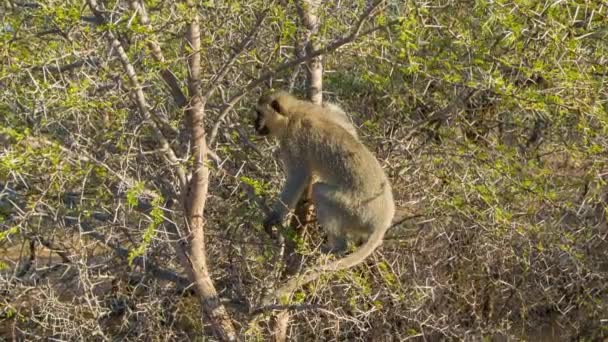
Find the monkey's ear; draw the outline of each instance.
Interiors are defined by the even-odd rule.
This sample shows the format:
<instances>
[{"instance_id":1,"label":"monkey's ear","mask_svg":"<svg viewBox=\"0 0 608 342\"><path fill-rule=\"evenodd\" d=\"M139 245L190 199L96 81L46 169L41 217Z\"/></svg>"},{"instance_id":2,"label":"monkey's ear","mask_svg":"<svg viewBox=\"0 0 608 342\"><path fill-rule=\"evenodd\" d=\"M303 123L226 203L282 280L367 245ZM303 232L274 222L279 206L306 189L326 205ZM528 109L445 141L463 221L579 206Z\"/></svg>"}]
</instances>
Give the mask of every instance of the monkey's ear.
<instances>
[{"instance_id":1,"label":"monkey's ear","mask_svg":"<svg viewBox=\"0 0 608 342\"><path fill-rule=\"evenodd\" d=\"M284 108L282 108L282 107L278 100L277 101L276 99L272 101L270 105L276 112L282 115L286 114L285 113Z\"/></svg>"}]
</instances>

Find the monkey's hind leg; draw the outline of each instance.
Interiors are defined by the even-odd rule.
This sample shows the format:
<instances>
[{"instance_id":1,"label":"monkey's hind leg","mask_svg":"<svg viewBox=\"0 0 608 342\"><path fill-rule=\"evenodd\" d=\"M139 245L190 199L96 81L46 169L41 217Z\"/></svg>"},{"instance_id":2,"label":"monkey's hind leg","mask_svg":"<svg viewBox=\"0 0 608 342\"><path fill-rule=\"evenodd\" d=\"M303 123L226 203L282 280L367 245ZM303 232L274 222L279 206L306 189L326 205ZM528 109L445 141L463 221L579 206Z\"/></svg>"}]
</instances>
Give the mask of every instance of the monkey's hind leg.
<instances>
[{"instance_id":1,"label":"monkey's hind leg","mask_svg":"<svg viewBox=\"0 0 608 342\"><path fill-rule=\"evenodd\" d=\"M328 236L327 244L321 247L322 253L328 253L341 254L346 252L347 246L346 229L351 228L346 226L349 222L347 213L340 204L338 200L333 196L336 192L335 187L321 182L316 182L312 188L312 197L316 208L317 220L326 232Z\"/></svg>"}]
</instances>

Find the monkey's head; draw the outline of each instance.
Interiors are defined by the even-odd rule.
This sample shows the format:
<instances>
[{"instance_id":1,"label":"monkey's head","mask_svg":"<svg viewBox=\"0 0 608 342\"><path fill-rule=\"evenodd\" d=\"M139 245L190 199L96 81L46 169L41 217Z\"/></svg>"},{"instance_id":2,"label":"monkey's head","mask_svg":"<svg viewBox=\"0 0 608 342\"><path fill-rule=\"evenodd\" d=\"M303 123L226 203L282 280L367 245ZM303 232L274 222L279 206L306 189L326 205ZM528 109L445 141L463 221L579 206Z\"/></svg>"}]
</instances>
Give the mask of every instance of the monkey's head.
<instances>
[{"instance_id":1,"label":"monkey's head","mask_svg":"<svg viewBox=\"0 0 608 342\"><path fill-rule=\"evenodd\" d=\"M290 101L296 99L287 93L282 91L278 91L265 94L259 100L256 106L256 116L254 126L258 134L265 136L267 135L274 136L280 135L285 129L289 120L289 112L288 110Z\"/></svg>"}]
</instances>

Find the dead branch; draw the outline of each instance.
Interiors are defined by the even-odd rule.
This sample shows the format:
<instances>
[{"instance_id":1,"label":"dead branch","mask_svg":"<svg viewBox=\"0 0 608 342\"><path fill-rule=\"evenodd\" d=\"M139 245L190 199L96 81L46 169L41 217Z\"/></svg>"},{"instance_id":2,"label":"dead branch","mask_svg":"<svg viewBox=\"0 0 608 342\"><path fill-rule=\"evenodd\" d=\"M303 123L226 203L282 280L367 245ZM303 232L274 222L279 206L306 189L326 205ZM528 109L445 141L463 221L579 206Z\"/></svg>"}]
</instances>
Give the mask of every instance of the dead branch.
<instances>
[{"instance_id":1,"label":"dead branch","mask_svg":"<svg viewBox=\"0 0 608 342\"><path fill-rule=\"evenodd\" d=\"M100 64L100 60L97 58L85 58L72 63L60 65L58 64L45 64L40 66L36 66L32 69L38 71L43 71L53 73L61 73L66 71L70 71L81 67L87 65L96 66Z\"/></svg>"}]
</instances>

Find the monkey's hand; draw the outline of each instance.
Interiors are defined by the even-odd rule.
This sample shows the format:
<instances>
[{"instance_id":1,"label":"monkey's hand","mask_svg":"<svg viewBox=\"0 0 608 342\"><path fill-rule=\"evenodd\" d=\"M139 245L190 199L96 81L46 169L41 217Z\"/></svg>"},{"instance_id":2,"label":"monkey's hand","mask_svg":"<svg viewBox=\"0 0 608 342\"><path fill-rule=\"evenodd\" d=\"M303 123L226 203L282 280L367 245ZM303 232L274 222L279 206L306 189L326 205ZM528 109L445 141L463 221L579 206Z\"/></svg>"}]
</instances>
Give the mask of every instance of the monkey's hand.
<instances>
[{"instance_id":1,"label":"monkey's hand","mask_svg":"<svg viewBox=\"0 0 608 342\"><path fill-rule=\"evenodd\" d=\"M276 237L276 234L272 228L282 223L282 214L276 211L273 211L269 214L268 214L263 223L263 227L266 232L270 236L274 238Z\"/></svg>"}]
</instances>

